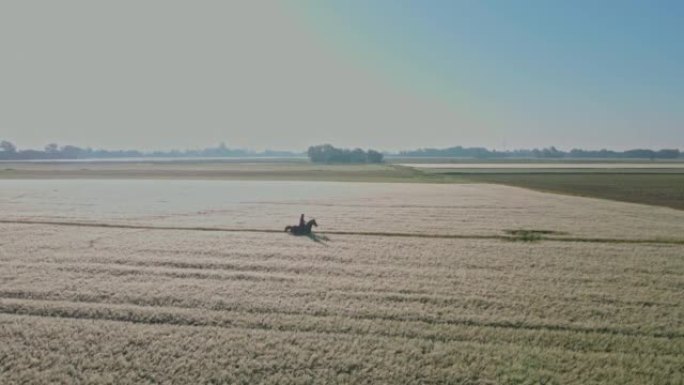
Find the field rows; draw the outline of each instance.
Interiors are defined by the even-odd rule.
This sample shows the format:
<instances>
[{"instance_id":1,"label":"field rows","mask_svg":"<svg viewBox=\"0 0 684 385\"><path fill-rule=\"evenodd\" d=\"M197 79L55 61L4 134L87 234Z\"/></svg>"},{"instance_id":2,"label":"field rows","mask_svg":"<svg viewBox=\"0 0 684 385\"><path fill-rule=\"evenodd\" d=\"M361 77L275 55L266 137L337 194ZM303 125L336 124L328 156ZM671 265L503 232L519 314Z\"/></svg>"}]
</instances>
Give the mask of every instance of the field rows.
<instances>
[{"instance_id":1,"label":"field rows","mask_svg":"<svg viewBox=\"0 0 684 385\"><path fill-rule=\"evenodd\" d=\"M35 380L35 372L40 372L43 379L61 379L64 383L77 381L93 383L124 382L154 382L172 379L178 383L200 382L251 383L351 383L517 383L532 379L545 379L549 382L578 383L610 382L615 383L637 383L634 378L666 384L681 381L678 359L651 355L630 356L598 353L578 354L552 350L527 349L523 355L519 346L506 344L494 345L475 342L445 342L383 337L230 328L145 325L105 321L65 320L17 316L8 316L1 319L4 334L14 343L0 347L0 351L5 357L24 356L27 349L44 352L30 360L2 361L12 364L18 379Z\"/></svg>"},{"instance_id":2,"label":"field rows","mask_svg":"<svg viewBox=\"0 0 684 385\"><path fill-rule=\"evenodd\" d=\"M645 355L670 356L674 359L682 359L682 342L672 344L669 337L657 337L616 333L608 331L557 330L553 328L530 327L510 324L496 325L471 320L460 323L446 323L404 319L392 319L351 315L320 315L301 313L290 313L261 309L219 309L214 310L190 308L169 307L160 305L149 306L102 304L90 302L77 302L3 299L0 305L0 313L52 318L121 321L138 324L202 326L329 334L398 338L446 342L475 342L481 344L495 345L508 344L569 353L599 353L625 355Z\"/></svg>"},{"instance_id":3,"label":"field rows","mask_svg":"<svg viewBox=\"0 0 684 385\"><path fill-rule=\"evenodd\" d=\"M305 383L314 379L323 382L450 383L516 383L533 379L550 383L675 383L682 380L681 365L684 360L684 249L677 245L586 244L559 242L524 243L473 239L433 239L331 235L322 243L281 234L228 233L92 228L2 224L0 229L5 235L0 250L0 334L5 342L0 348L0 377L10 382L46 380L67 383L76 378L89 383L105 382L112 372L134 381L164 382L190 380L225 382Z\"/></svg>"}]
</instances>

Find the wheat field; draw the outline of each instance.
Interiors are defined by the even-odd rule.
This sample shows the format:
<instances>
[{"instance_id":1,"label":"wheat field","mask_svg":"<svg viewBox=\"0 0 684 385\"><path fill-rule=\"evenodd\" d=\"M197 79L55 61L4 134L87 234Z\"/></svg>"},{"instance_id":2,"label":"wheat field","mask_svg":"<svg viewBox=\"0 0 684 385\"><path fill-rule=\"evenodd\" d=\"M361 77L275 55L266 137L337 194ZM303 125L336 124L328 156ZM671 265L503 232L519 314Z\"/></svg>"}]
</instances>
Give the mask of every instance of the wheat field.
<instances>
[{"instance_id":1,"label":"wheat field","mask_svg":"<svg viewBox=\"0 0 684 385\"><path fill-rule=\"evenodd\" d=\"M114 182L84 181L77 196L66 186L4 181L1 192L0 260L0 383L125 383L404 384L427 383L472 384L678 384L684 383L684 217L683 211L584 198L566 197L495 185L347 184L264 182L208 182L219 194L188 194L183 184L156 182L160 193L146 195L146 182L121 187L139 197L139 203L127 206L125 192L119 203ZM316 217L320 225L316 237L293 237L279 231L282 226L296 220L301 210ZM528 243L505 234L517 228L547 232ZM239 192L244 186L271 193ZM105 203L99 190L114 191Z\"/></svg>"}]
</instances>

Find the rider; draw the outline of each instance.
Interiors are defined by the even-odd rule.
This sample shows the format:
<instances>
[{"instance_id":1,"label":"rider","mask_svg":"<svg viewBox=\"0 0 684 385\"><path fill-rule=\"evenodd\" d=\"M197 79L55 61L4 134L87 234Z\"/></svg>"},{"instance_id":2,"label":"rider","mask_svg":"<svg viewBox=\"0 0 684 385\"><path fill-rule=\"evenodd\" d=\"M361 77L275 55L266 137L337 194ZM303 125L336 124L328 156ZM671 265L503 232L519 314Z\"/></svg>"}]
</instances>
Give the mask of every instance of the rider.
<instances>
[{"instance_id":1,"label":"rider","mask_svg":"<svg viewBox=\"0 0 684 385\"><path fill-rule=\"evenodd\" d=\"M305 225L304 214L301 214L299 222L299 226L303 228Z\"/></svg>"}]
</instances>

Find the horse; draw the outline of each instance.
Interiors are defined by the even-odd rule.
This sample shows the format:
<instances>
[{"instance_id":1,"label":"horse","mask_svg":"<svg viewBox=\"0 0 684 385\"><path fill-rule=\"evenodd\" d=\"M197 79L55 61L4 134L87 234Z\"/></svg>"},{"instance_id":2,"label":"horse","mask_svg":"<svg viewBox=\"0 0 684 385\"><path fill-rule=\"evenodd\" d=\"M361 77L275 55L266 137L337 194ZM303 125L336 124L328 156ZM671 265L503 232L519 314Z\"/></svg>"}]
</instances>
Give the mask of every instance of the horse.
<instances>
[{"instance_id":1,"label":"horse","mask_svg":"<svg viewBox=\"0 0 684 385\"><path fill-rule=\"evenodd\" d=\"M311 219L303 226L295 225L297 226L286 226L284 231L289 232L294 235L307 235L311 234L312 230L312 226L316 226L317 228L317 224L315 219Z\"/></svg>"}]
</instances>

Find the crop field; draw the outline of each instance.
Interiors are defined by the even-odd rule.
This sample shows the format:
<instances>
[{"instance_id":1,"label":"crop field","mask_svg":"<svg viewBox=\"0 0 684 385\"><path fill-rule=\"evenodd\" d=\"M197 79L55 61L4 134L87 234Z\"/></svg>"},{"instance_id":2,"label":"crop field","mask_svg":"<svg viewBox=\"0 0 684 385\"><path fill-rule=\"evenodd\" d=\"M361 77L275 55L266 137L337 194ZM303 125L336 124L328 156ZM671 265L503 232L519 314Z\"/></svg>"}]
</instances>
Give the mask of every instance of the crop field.
<instances>
[{"instance_id":1,"label":"crop field","mask_svg":"<svg viewBox=\"0 0 684 385\"><path fill-rule=\"evenodd\" d=\"M662 162L640 161L527 161L493 161L486 163L477 163L472 160L443 158L438 160L442 163L427 163L430 159L415 163L418 159L396 158L391 163L362 165L322 165L296 159L285 159L277 161L266 159L215 159L157 160L153 159L96 161L48 161L26 162L0 161L0 179L5 180L132 180L172 180L317 181L416 183L494 183L533 189L539 191L606 199L684 209L684 162L678 161Z\"/></svg>"},{"instance_id":2,"label":"crop field","mask_svg":"<svg viewBox=\"0 0 684 385\"><path fill-rule=\"evenodd\" d=\"M310 383L586 384L680 384L684 382L684 212L674 209L536 192L502 185L458 184L139 180L12 180L0 180L0 383L147 383L306 384ZM319 222L315 236L294 237L281 232L284 225L295 223L301 211Z\"/></svg>"},{"instance_id":3,"label":"crop field","mask_svg":"<svg viewBox=\"0 0 684 385\"><path fill-rule=\"evenodd\" d=\"M211 160L176 160L169 161L150 160L128 161L56 161L22 162L0 161L0 179L145 179L222 180L228 179L251 180L292 180L299 181L306 180L319 181L408 182L414 180L423 181L422 174L408 167L398 167L386 164L348 165L321 165L299 160L284 160L280 161L215 159Z\"/></svg>"},{"instance_id":4,"label":"crop field","mask_svg":"<svg viewBox=\"0 0 684 385\"><path fill-rule=\"evenodd\" d=\"M493 183L521 187L540 191L591 197L675 208L684 210L684 162L640 162L634 163L620 162L604 163L596 162L576 163L564 161L545 163L519 163L505 162L476 164L467 162L430 164L407 164L426 181L439 182L456 182Z\"/></svg>"},{"instance_id":5,"label":"crop field","mask_svg":"<svg viewBox=\"0 0 684 385\"><path fill-rule=\"evenodd\" d=\"M469 181L479 183L495 183L521 187L557 193L593 197L668 207L684 210L684 172L671 170L637 172L639 170L632 169L619 172L610 171L594 172L581 171L577 172L550 172L545 173L524 171L520 172L467 174L455 173L448 176L455 178L465 178Z\"/></svg>"}]
</instances>

